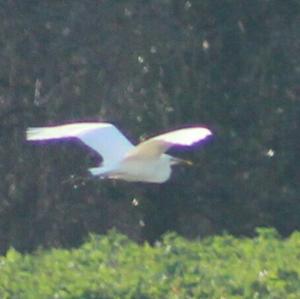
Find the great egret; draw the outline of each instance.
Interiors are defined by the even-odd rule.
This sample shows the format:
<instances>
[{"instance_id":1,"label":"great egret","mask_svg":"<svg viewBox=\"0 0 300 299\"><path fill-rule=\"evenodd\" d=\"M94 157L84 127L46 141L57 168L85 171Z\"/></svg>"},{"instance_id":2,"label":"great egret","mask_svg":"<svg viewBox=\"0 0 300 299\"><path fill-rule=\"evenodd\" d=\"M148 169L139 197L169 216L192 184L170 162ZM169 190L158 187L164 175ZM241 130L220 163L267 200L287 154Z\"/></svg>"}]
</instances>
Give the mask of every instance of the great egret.
<instances>
[{"instance_id":1,"label":"great egret","mask_svg":"<svg viewBox=\"0 0 300 299\"><path fill-rule=\"evenodd\" d=\"M100 122L96 123L74 123L56 126L29 128L27 130L27 140L33 140L31 141L58 139L71 138L77 138L101 155L103 160L99 167L88 169L92 175L104 178L120 179L133 182L133 181L157 183L162 183L168 180L171 174L171 166L177 164L189 162L164 153L174 145L189 146L204 139L213 133L206 128L200 127L193 127L185 128L169 132L149 139L135 146L112 124Z\"/></svg>"}]
</instances>

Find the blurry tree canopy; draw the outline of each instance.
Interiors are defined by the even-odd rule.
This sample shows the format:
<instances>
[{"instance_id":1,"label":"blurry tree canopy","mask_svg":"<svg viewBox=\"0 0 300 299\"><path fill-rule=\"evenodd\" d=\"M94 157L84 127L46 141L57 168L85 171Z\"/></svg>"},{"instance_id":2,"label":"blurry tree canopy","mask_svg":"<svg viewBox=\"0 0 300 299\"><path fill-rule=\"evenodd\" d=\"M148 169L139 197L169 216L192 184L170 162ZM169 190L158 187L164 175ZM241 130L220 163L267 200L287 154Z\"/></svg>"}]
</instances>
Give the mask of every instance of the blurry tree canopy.
<instances>
[{"instance_id":1,"label":"blurry tree canopy","mask_svg":"<svg viewBox=\"0 0 300 299\"><path fill-rule=\"evenodd\" d=\"M249 1L186 0L125 1L37 1L7 0L0 3L0 175L0 249L3 253L10 245L19 250L31 250L39 246L77 246L89 232L103 233L113 226L133 239L154 241L164 232L172 230L190 238L226 231L239 235L244 234L251 235L257 226L274 226L284 235L300 227L299 171L300 149L299 137L300 113L300 1L257 0ZM196 166L192 168L178 168L170 182L162 185L131 184L111 181L88 181L84 184L74 184L69 175L85 176L87 167L99 163L100 159L83 146L74 147L74 143L60 142L39 146L25 142L24 133L27 126L39 126L85 120L114 122L134 142L163 131L191 124L203 124L214 132L214 139L199 150L189 152L179 151L176 155L195 160Z\"/></svg>"}]
</instances>

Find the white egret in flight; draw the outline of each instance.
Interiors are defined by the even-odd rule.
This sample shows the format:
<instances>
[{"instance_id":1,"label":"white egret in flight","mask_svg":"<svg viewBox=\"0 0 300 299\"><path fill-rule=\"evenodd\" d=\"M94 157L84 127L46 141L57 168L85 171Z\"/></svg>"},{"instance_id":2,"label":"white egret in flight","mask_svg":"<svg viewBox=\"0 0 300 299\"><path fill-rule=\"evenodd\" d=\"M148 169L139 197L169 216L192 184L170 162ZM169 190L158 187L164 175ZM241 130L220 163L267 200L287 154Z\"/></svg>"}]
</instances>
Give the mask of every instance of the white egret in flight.
<instances>
[{"instance_id":1,"label":"white egret in flight","mask_svg":"<svg viewBox=\"0 0 300 299\"><path fill-rule=\"evenodd\" d=\"M184 146L189 146L202 140L211 135L211 131L203 127L190 127L177 130L153 137L135 146L112 124L100 122L88 123L74 123L48 127L27 128L27 139L32 141L71 138L77 138L101 155L103 160L99 167L88 169L92 175L104 178L119 179L132 182L136 181L141 182L162 183L168 180L172 172L171 166L177 164L190 162L177 158L165 153L170 148L177 145Z\"/></svg>"}]
</instances>

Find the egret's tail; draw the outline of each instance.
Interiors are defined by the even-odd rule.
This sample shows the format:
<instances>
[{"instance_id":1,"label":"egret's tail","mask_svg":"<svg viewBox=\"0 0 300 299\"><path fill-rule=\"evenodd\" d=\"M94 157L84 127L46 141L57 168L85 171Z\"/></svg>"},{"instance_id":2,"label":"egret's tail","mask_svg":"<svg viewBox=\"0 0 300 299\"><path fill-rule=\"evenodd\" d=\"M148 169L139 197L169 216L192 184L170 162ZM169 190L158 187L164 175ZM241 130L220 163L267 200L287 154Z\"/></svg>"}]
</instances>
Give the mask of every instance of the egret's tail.
<instances>
[{"instance_id":1,"label":"egret's tail","mask_svg":"<svg viewBox=\"0 0 300 299\"><path fill-rule=\"evenodd\" d=\"M94 168L90 168L88 169L90 173L94 176L108 177L112 170L112 168L104 167L96 167Z\"/></svg>"},{"instance_id":2,"label":"egret's tail","mask_svg":"<svg viewBox=\"0 0 300 299\"><path fill-rule=\"evenodd\" d=\"M90 168L88 169L90 173L94 176L98 176L104 173L104 172L102 167L96 167L94 168Z\"/></svg>"}]
</instances>

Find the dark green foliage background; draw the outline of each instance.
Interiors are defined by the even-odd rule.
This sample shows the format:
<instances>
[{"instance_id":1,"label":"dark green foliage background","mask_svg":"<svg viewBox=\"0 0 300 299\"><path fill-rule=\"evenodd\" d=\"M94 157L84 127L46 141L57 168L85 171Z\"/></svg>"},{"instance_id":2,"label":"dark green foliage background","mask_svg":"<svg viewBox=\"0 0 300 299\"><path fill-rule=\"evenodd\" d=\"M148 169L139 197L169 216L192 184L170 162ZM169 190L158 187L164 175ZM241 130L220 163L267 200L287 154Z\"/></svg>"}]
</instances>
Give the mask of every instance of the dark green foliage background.
<instances>
[{"instance_id":1,"label":"dark green foliage background","mask_svg":"<svg viewBox=\"0 0 300 299\"><path fill-rule=\"evenodd\" d=\"M300 227L299 183L300 65L300 1L233 1L191 0L135 1L26 1L10 0L0 2L0 250L4 253L10 245L19 250L31 250L39 246L77 246L89 232L104 233L113 226L133 239L154 241L164 232L171 230L191 238L217 233L225 230L238 235L252 235L256 226L274 226L284 235ZM54 142L48 145L39 146L25 142L24 133L27 126L39 126L84 120L113 122L134 142L166 130L192 124L202 124L214 131L214 138L199 149L187 153L180 150L176 155L195 160L196 167L176 170L170 182L158 186L106 181L89 181L84 185L77 185L68 180L71 174L86 176L86 168L99 162L99 158L82 146L75 147L73 142ZM138 207L131 204L133 199L138 199Z\"/></svg>"}]
</instances>

